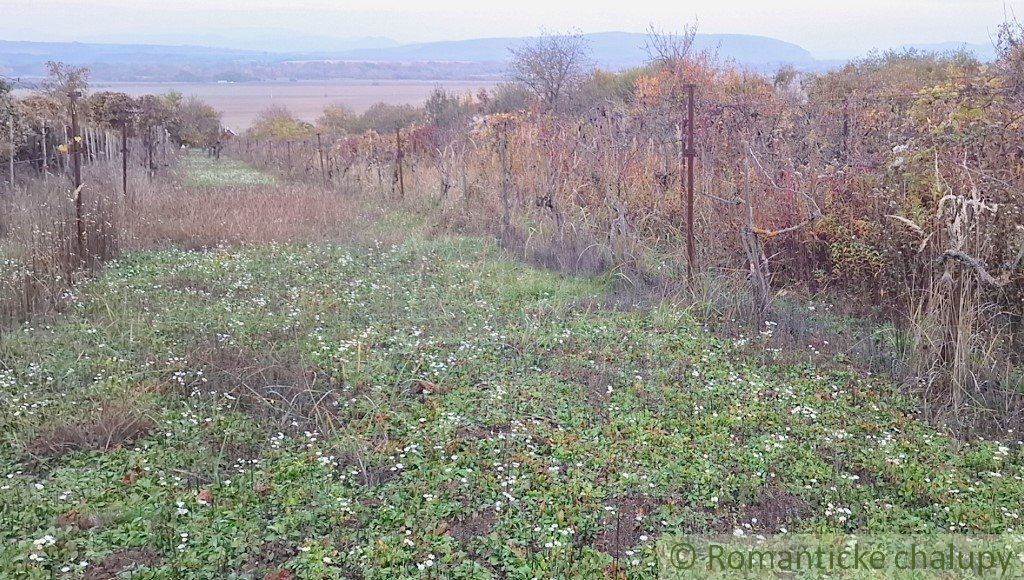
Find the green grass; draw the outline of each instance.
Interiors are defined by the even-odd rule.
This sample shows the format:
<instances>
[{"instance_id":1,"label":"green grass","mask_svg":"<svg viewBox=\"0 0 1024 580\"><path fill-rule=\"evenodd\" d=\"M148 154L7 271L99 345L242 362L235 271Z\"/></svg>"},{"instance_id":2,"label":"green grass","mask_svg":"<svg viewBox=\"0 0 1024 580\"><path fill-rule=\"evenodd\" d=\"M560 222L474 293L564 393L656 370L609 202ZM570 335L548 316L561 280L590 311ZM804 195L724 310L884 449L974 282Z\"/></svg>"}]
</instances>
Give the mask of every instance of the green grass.
<instances>
[{"instance_id":1,"label":"green grass","mask_svg":"<svg viewBox=\"0 0 1024 580\"><path fill-rule=\"evenodd\" d=\"M437 577L576 577L604 570L616 553L623 570L635 577L655 577L655 541L665 534L712 531L1006 532L1019 529L1024 458L1018 443L955 443L913 417L913 405L885 382L807 368L763 368L744 363L730 342L710 336L678 310L616 312L596 307L604 290L598 282L560 277L509 261L488 243L447 239L388 247L270 247L197 253L170 251L138 253L111 266L100 278L80 288L78 300L62 319L5 335L0 351L0 460L5 478L0 491L0 568L5 576L37 578L79 574L130 548L153 550L146 578L262 577L268 571L287 568L300 578L347 577L357 570L370 578L418 577L430 570ZM145 437L118 449L33 458L24 450L51 426L79 422L92 408L126 400L146 410L157 424ZM312 383L313 399L282 403L300 382ZM98 524L91 530L67 524L71 515ZM207 506L196 500L200 489L213 495ZM619 546L615 544L615 512L620 516ZM248 388L270 385L257 399Z\"/></svg>"},{"instance_id":2,"label":"green grass","mask_svg":"<svg viewBox=\"0 0 1024 580\"><path fill-rule=\"evenodd\" d=\"M241 161L227 158L217 160L199 152L191 152L183 158L183 163L187 176L185 180L185 185L196 187L226 187L273 185L278 181L271 175L260 171Z\"/></svg>"}]
</instances>

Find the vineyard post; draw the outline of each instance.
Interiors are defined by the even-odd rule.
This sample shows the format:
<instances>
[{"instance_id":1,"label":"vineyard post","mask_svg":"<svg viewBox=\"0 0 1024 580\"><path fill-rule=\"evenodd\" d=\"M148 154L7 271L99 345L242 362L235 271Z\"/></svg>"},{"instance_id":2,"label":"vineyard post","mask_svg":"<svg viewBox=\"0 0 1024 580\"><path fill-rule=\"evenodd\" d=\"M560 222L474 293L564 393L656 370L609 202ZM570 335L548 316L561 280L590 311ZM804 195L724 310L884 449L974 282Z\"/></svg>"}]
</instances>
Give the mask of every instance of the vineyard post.
<instances>
[{"instance_id":1,"label":"vineyard post","mask_svg":"<svg viewBox=\"0 0 1024 580\"><path fill-rule=\"evenodd\" d=\"M47 133L46 122L42 120L41 125L42 138L41 142L42 150L42 173L44 184L48 179L48 163L47 140Z\"/></svg>"},{"instance_id":2,"label":"vineyard post","mask_svg":"<svg viewBox=\"0 0 1024 580\"><path fill-rule=\"evenodd\" d=\"M511 187L512 183L511 166L509 162L507 127L503 124L500 129L500 138L498 145L499 159L502 171L501 192L501 198L503 209L502 217L503 235L507 235L510 230L511 218Z\"/></svg>"},{"instance_id":3,"label":"vineyard post","mask_svg":"<svg viewBox=\"0 0 1024 580\"><path fill-rule=\"evenodd\" d=\"M326 166L326 171L327 181L330 187L334 187L334 167L333 162L331 156L331 148L329 147L325 150Z\"/></svg>"},{"instance_id":4,"label":"vineyard post","mask_svg":"<svg viewBox=\"0 0 1024 580\"><path fill-rule=\"evenodd\" d=\"M70 147L69 129L67 125L61 122L61 129L64 139L63 144L68 154L62 155L58 157L60 170L63 175L67 176L69 171L69 162L71 146Z\"/></svg>"},{"instance_id":5,"label":"vineyard post","mask_svg":"<svg viewBox=\"0 0 1024 580\"><path fill-rule=\"evenodd\" d=\"M14 138L15 134L14 129L14 112L12 107L9 113L9 134L10 142L9 169L10 185L13 192L15 185L15 165L14 161L16 152Z\"/></svg>"},{"instance_id":6,"label":"vineyard post","mask_svg":"<svg viewBox=\"0 0 1024 580\"><path fill-rule=\"evenodd\" d=\"M154 152L156 144L155 141L156 140L154 127L151 126L147 128L147 153L148 175L149 181L152 182L155 174Z\"/></svg>"},{"instance_id":7,"label":"vineyard post","mask_svg":"<svg viewBox=\"0 0 1024 580\"><path fill-rule=\"evenodd\" d=\"M695 259L694 212L694 160L695 156L694 139L694 84L687 84L687 145L684 154L687 160L686 191L687 261L687 274L692 292L693 275Z\"/></svg>"},{"instance_id":8,"label":"vineyard post","mask_svg":"<svg viewBox=\"0 0 1024 580\"><path fill-rule=\"evenodd\" d=\"M405 196L405 191L403 169L403 155L400 128L396 128L396 156L397 172L400 190L400 195L403 199Z\"/></svg>"},{"instance_id":9,"label":"vineyard post","mask_svg":"<svg viewBox=\"0 0 1024 580\"><path fill-rule=\"evenodd\" d=\"M79 125L77 106L77 100L81 95L80 91L74 90L69 93L70 102L71 134L70 146L72 155L74 192L75 200L77 245L80 259L85 262L84 216L83 211L81 167Z\"/></svg>"},{"instance_id":10,"label":"vineyard post","mask_svg":"<svg viewBox=\"0 0 1024 580\"><path fill-rule=\"evenodd\" d=\"M323 151L321 134L319 132L316 134L317 138L317 146L322 179L326 188L327 182L326 172L324 164L324 156Z\"/></svg>"},{"instance_id":11,"label":"vineyard post","mask_svg":"<svg viewBox=\"0 0 1024 580\"><path fill-rule=\"evenodd\" d=\"M124 199L128 200L127 170L128 164L127 124L128 122L127 116L122 119L121 128L121 150L122 172L122 186Z\"/></svg>"}]
</instances>

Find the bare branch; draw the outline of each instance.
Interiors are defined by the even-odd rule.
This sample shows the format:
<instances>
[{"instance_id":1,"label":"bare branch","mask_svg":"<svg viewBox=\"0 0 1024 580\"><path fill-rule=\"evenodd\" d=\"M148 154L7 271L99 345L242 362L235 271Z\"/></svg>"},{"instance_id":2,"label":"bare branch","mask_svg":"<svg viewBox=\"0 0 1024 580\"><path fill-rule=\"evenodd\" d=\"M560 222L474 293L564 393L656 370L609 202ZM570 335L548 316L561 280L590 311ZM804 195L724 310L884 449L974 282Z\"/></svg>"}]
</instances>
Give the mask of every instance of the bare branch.
<instances>
[{"instance_id":1,"label":"bare branch","mask_svg":"<svg viewBox=\"0 0 1024 580\"><path fill-rule=\"evenodd\" d=\"M518 47L511 48L512 59L509 66L512 78L531 89L551 111L561 109L568 95L579 89L591 67L588 42L581 34L575 34L543 34L538 38L530 40Z\"/></svg>"},{"instance_id":2,"label":"bare branch","mask_svg":"<svg viewBox=\"0 0 1024 580\"><path fill-rule=\"evenodd\" d=\"M940 265L950 260L955 260L971 268L982 282L989 286L1000 287L1007 285L1010 280L1009 273L1003 273L998 278L994 277L988 272L980 261L962 252L954 250L946 250L939 258Z\"/></svg>"},{"instance_id":3,"label":"bare branch","mask_svg":"<svg viewBox=\"0 0 1024 580\"><path fill-rule=\"evenodd\" d=\"M692 55L694 43L697 31L697 23L685 25L681 33L668 32L661 30L656 30L652 24L649 28L648 37L645 45L645 49L651 62L658 65L671 67L679 65Z\"/></svg>"}]
</instances>

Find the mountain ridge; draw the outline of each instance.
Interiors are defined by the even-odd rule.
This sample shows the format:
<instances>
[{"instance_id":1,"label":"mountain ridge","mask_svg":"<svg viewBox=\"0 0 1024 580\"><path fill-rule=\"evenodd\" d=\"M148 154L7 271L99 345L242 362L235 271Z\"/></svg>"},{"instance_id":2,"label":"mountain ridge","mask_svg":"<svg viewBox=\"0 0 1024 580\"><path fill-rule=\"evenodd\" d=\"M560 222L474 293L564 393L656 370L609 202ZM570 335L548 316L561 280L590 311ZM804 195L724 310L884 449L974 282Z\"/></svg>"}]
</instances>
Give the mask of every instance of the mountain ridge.
<instances>
[{"instance_id":1,"label":"mountain ridge","mask_svg":"<svg viewBox=\"0 0 1024 580\"><path fill-rule=\"evenodd\" d=\"M33 78L45 75L45 61L56 60L92 68L95 80L133 80L134 79L173 81L185 77L211 79L267 80L267 75L294 68L281 65L327 61L375 64L361 78L391 78L387 72L401 65L406 70L415 63L430 63L451 69L456 76L460 69L500 76L514 48L536 37L517 36L398 44L384 37L368 37L363 39L332 39L328 37L309 37L309 46L322 46L325 50L278 50L279 45L295 46L295 42L273 40L280 36L294 33L280 30L238 32L238 34L258 34L248 38L255 43L248 49L179 44L0 41L0 74ZM769 73L785 63L804 70L826 70L841 61L817 59L810 52L796 44L761 35L697 33L693 49L714 52L719 58ZM593 64L610 71L642 65L650 58L645 48L649 35L642 33L610 31L582 35L591 50ZM917 45L941 50L964 46L982 58L991 58L984 46L957 42ZM265 38L264 46L252 38Z\"/></svg>"}]
</instances>

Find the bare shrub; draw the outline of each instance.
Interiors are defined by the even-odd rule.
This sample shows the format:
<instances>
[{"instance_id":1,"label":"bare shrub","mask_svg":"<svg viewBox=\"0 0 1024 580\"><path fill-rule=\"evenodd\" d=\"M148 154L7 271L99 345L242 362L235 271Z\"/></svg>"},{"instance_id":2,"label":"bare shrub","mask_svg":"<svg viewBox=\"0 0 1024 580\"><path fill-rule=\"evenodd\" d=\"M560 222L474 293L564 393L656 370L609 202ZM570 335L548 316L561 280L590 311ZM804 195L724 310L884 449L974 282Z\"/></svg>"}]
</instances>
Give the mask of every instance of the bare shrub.
<instances>
[{"instance_id":1,"label":"bare shrub","mask_svg":"<svg viewBox=\"0 0 1024 580\"><path fill-rule=\"evenodd\" d=\"M509 66L512 77L517 81L530 88L550 110L560 111L565 105L572 94L579 89L592 66L586 39L580 34L552 34L544 33L539 37L527 41L521 46L511 48L512 58Z\"/></svg>"}]
</instances>

